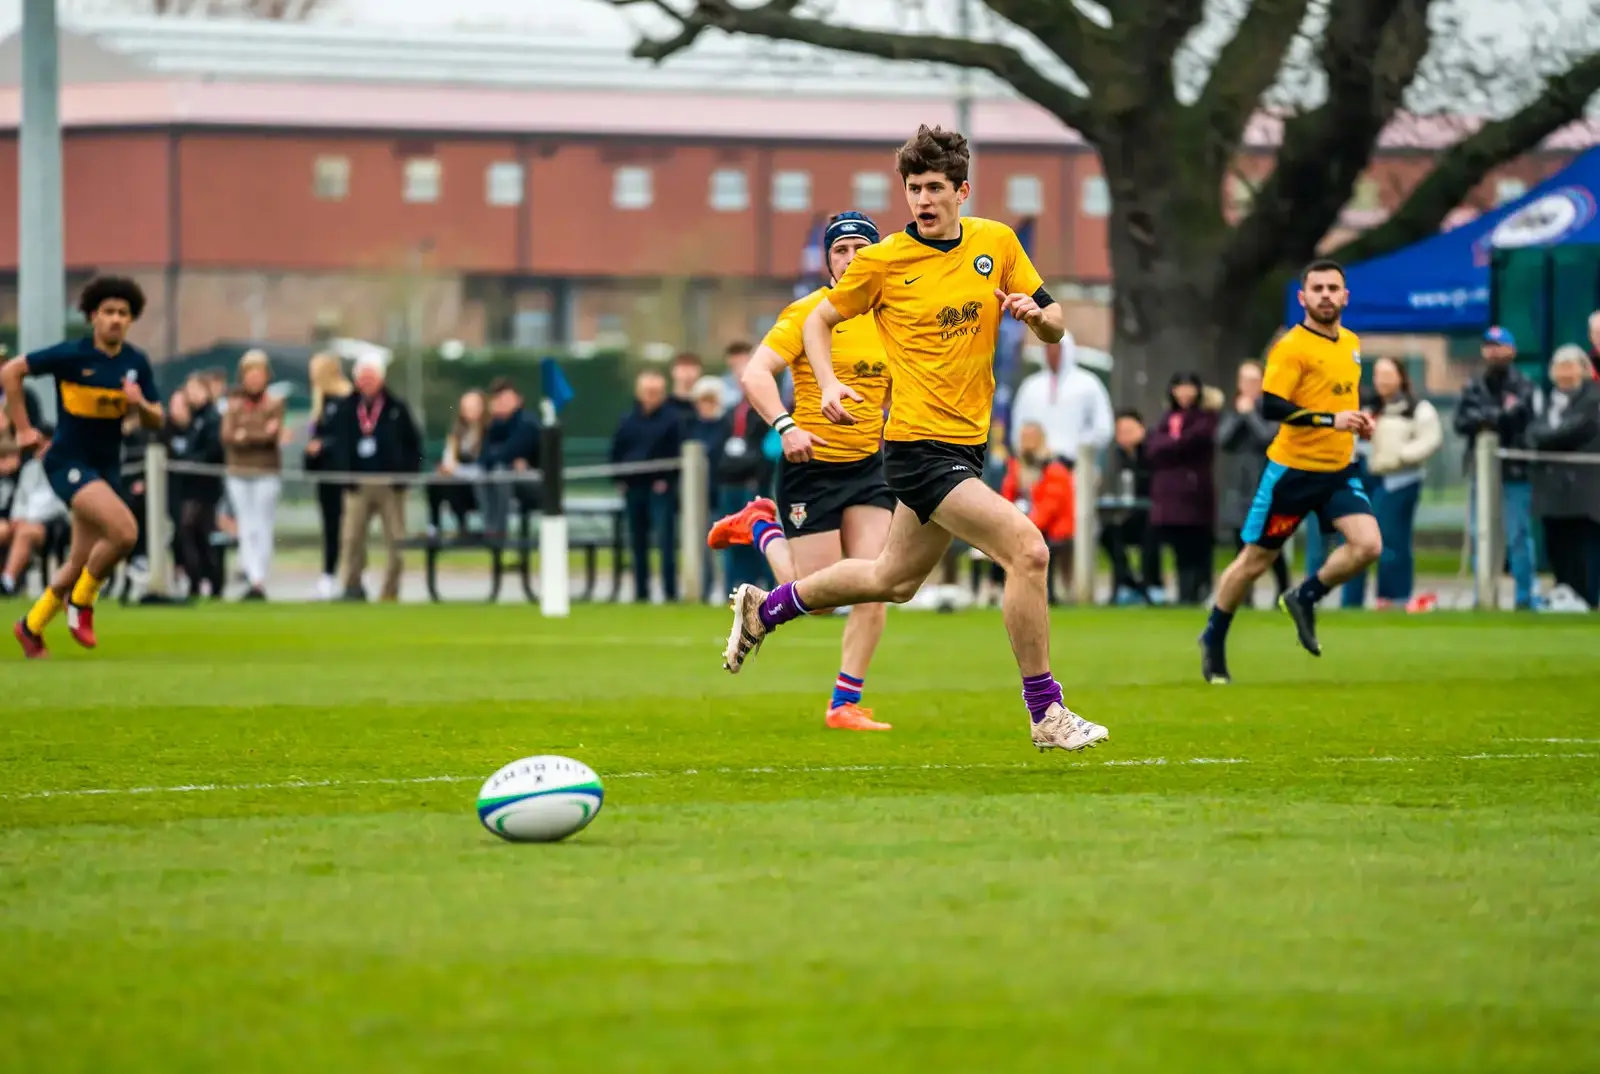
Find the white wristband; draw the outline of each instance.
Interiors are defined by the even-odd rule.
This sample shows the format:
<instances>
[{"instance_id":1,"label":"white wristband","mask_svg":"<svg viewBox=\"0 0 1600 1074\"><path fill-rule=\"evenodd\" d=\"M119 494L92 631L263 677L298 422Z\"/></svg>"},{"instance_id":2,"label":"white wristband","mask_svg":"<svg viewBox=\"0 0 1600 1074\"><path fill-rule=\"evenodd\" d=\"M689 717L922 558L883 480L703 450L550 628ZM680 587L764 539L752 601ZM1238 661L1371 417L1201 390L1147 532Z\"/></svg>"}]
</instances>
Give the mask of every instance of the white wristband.
<instances>
[{"instance_id":1,"label":"white wristband","mask_svg":"<svg viewBox=\"0 0 1600 1074\"><path fill-rule=\"evenodd\" d=\"M773 423L773 428L780 436L784 435L789 431L797 427L795 422L789 414L783 413L776 418Z\"/></svg>"}]
</instances>

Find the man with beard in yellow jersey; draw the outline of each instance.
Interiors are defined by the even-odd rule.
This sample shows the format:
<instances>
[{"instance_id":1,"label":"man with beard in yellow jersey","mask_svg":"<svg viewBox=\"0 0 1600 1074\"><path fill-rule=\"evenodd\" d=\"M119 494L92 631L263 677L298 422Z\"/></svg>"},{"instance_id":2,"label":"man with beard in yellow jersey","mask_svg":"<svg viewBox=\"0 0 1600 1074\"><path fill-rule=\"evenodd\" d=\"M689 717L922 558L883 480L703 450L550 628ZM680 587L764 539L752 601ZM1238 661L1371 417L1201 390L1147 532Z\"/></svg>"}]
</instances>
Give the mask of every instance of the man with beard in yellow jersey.
<instances>
[{"instance_id":1,"label":"man with beard in yellow jersey","mask_svg":"<svg viewBox=\"0 0 1600 1074\"><path fill-rule=\"evenodd\" d=\"M778 502L762 498L714 524L707 540L713 549L752 542L764 555L780 583L792 582L844 558L874 558L884 546L896 500L884 480L881 437L889 388L887 358L873 319L857 316L834 330L832 364L835 375L858 394L847 406L855 424L833 427L821 415L821 389L805 354L802 331L806 318L831 292L824 286L788 306L755 352L741 380L747 398L759 415L783 437L784 463L779 473ZM885 605L880 601L853 604L843 635L841 664L825 718L826 727L848 730L890 730L860 704L868 667L885 625ZM831 217L823 234L830 281L836 282L859 251L880 240L874 221L855 211ZM794 376L794 412L785 412L776 377L788 365Z\"/></svg>"},{"instance_id":2,"label":"man with beard in yellow jersey","mask_svg":"<svg viewBox=\"0 0 1600 1074\"><path fill-rule=\"evenodd\" d=\"M1002 315L1022 321L1045 344L1062 339L1064 318L1011 228L999 222L959 215L970 192L968 143L959 133L924 126L896 154L913 224L858 254L840 280L807 318L803 331L805 351L820 385L822 415L833 424L847 426L857 420L844 401L862 396L834 375L832 340L837 326L871 311L889 359L894 398L885 431L884 469L888 485L899 501L883 551L872 560L851 558L768 592L742 585L733 597L734 621L724 653L724 666L735 673L773 630L810 609L911 599L957 537L982 551L1005 570L1004 620L1021 675L1033 743L1040 749L1082 750L1108 738L1107 729L1070 712L1051 673L1047 595L1048 547L1034 523L981 481L994 392L993 360Z\"/></svg>"},{"instance_id":3,"label":"man with beard in yellow jersey","mask_svg":"<svg viewBox=\"0 0 1600 1074\"><path fill-rule=\"evenodd\" d=\"M1315 513L1325 535L1337 531L1345 540L1299 587L1279 597L1279 605L1294 623L1301 645L1314 656L1322 655L1315 628L1315 605L1333 588L1364 570L1382 554L1381 533L1354 463L1356 437L1371 437L1375 419L1359 408L1360 340L1340 322L1349 297L1343 270L1335 261L1319 260L1302 271L1300 297L1306 316L1274 345L1268 355L1263 385L1262 416L1282 423L1267 452L1268 460L1242 531L1243 549L1219 580L1215 601L1201 639L1203 678L1217 686L1231 682L1226 661L1226 636L1236 609L1308 514Z\"/></svg>"}]
</instances>

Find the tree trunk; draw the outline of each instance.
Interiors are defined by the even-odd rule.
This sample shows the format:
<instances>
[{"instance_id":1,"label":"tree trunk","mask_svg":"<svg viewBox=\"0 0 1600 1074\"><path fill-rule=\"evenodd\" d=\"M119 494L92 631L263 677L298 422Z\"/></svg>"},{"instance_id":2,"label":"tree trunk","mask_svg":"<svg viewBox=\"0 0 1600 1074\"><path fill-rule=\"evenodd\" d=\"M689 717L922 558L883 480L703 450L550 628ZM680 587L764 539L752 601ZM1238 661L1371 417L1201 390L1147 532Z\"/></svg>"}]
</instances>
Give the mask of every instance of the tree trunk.
<instances>
[{"instance_id":1,"label":"tree trunk","mask_svg":"<svg viewBox=\"0 0 1600 1074\"><path fill-rule=\"evenodd\" d=\"M1231 385L1236 357L1220 353L1223 325L1244 312L1220 310L1216 299L1221 273L1221 254L1230 233L1222 209L1224 159L1216 154L1209 127L1184 113L1158 110L1124 114L1111 132L1101 134L1100 153L1112 201L1107 237L1113 281L1113 401L1117 407L1137 407L1149 422L1166 408L1168 382L1175 372L1197 372L1206 384ZM1164 155L1149 152L1151 144L1168 147Z\"/></svg>"},{"instance_id":2,"label":"tree trunk","mask_svg":"<svg viewBox=\"0 0 1600 1074\"><path fill-rule=\"evenodd\" d=\"M1238 359L1263 358L1280 329L1284 326L1286 288L1295 275L1295 270L1283 268L1269 273L1236 299L1225 297L1218 303L1229 313L1220 319L1222 338L1220 345L1224 354L1236 354Z\"/></svg>"},{"instance_id":3,"label":"tree trunk","mask_svg":"<svg viewBox=\"0 0 1600 1074\"><path fill-rule=\"evenodd\" d=\"M1224 328L1224 322L1241 318L1245 310L1219 311L1214 297L1215 257L1183 243L1165 243L1136 208L1131 212L1113 207L1110 234L1110 261L1114 280L1112 397L1116 407L1137 407L1149 422L1166 409L1168 380L1177 372L1197 372L1205 383L1227 389L1232 386L1234 365L1248 354L1232 354L1237 334Z\"/></svg>"}]
</instances>

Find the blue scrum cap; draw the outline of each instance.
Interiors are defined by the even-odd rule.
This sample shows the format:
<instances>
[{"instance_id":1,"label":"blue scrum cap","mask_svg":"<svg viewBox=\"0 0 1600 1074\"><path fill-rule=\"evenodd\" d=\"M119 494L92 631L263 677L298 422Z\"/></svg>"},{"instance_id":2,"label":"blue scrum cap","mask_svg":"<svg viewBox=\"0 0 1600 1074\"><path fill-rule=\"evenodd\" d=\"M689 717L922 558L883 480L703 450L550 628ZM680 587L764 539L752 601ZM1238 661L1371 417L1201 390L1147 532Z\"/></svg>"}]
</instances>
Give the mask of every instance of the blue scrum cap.
<instances>
[{"instance_id":1,"label":"blue scrum cap","mask_svg":"<svg viewBox=\"0 0 1600 1074\"><path fill-rule=\"evenodd\" d=\"M823 249L828 252L838 240L849 237L861 237L872 243L880 242L880 234L876 224L864 214L852 210L838 214L827 226L824 233Z\"/></svg>"}]
</instances>

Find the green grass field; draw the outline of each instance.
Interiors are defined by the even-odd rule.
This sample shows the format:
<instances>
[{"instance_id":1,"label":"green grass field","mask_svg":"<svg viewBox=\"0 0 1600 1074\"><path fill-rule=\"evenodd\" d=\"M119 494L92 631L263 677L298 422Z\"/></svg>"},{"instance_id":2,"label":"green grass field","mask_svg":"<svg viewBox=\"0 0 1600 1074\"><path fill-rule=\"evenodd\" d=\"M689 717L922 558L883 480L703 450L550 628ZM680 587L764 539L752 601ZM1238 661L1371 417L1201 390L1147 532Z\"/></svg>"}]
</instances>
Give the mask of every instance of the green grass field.
<instances>
[{"instance_id":1,"label":"green grass field","mask_svg":"<svg viewBox=\"0 0 1600 1074\"><path fill-rule=\"evenodd\" d=\"M724 615L710 610L583 607L561 623L524 608L273 607L104 611L98 653L78 654L58 624L52 662L0 661L0 1069L7 1071L620 1071L1261 1071L1596 1071L1600 1059L1600 651L1592 619L1325 615L1323 660L1304 655L1276 615L1244 614L1233 632L1233 689L1198 681L1194 613L1080 611L1055 620L1056 668L1075 707L1112 728L1109 745L1075 757L1035 753L997 613L893 614L867 698L897 730L874 737L824 731L820 712L837 665L837 619L787 627L737 679L718 670ZM592 827L563 845L508 845L481 829L471 807L479 783L505 761L541 751L577 756L606 778L607 805Z\"/></svg>"}]
</instances>

